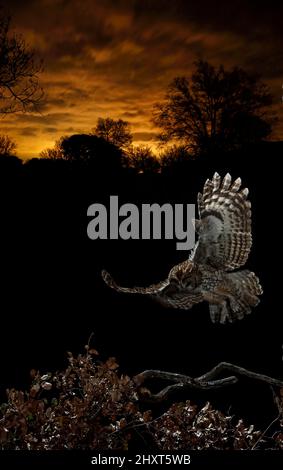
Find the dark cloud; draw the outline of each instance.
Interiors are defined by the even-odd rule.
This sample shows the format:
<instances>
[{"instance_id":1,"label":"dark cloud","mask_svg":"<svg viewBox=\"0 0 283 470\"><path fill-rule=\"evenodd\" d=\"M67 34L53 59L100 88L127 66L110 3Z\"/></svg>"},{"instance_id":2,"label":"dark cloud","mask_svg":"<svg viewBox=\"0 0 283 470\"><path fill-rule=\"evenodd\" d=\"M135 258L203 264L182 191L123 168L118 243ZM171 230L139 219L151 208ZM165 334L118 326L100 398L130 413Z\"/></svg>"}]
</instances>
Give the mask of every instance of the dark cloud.
<instances>
[{"instance_id":1,"label":"dark cloud","mask_svg":"<svg viewBox=\"0 0 283 470\"><path fill-rule=\"evenodd\" d=\"M42 129L42 132L45 133L53 134L58 132L58 129L55 127L46 127Z\"/></svg>"},{"instance_id":2,"label":"dark cloud","mask_svg":"<svg viewBox=\"0 0 283 470\"><path fill-rule=\"evenodd\" d=\"M67 113L51 113L49 114L44 115L36 114L25 114L21 115L19 114L16 118L19 123L35 123L39 124L44 125L52 123L56 123L60 124L65 121L69 118L73 117L71 114Z\"/></svg>"},{"instance_id":3,"label":"dark cloud","mask_svg":"<svg viewBox=\"0 0 283 470\"><path fill-rule=\"evenodd\" d=\"M35 127L24 127L20 129L20 135L28 137L35 137L37 134L38 129Z\"/></svg>"},{"instance_id":4,"label":"dark cloud","mask_svg":"<svg viewBox=\"0 0 283 470\"><path fill-rule=\"evenodd\" d=\"M156 139L157 135L157 133L151 132L136 132L132 134L134 135L133 136L134 140L144 142L148 142Z\"/></svg>"},{"instance_id":5,"label":"dark cloud","mask_svg":"<svg viewBox=\"0 0 283 470\"><path fill-rule=\"evenodd\" d=\"M124 112L122 115L122 117L127 119L131 119L146 115L146 113L145 111L141 109L136 109L138 110L128 111Z\"/></svg>"}]
</instances>

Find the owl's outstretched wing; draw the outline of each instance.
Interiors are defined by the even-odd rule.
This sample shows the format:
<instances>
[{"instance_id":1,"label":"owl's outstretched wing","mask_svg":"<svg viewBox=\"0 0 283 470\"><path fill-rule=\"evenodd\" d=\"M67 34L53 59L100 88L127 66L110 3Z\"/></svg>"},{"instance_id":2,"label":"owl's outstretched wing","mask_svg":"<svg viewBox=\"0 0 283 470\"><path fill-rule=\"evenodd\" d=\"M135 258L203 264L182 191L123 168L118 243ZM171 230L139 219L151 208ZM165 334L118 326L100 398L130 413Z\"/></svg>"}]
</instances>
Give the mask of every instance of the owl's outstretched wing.
<instances>
[{"instance_id":1,"label":"owl's outstretched wing","mask_svg":"<svg viewBox=\"0 0 283 470\"><path fill-rule=\"evenodd\" d=\"M159 284L154 284L147 287L135 287L129 288L120 286L116 283L112 277L107 271L103 270L101 273L103 279L108 286L114 289L119 292L129 293L142 294L158 294L170 284L168 279L165 280L158 283Z\"/></svg>"},{"instance_id":2,"label":"owl's outstretched wing","mask_svg":"<svg viewBox=\"0 0 283 470\"><path fill-rule=\"evenodd\" d=\"M252 245L251 224L251 203L247 200L248 192L247 188L241 189L241 178L237 178L233 183L230 174L226 174L222 181L219 175L216 172L211 180L207 180L204 186L203 193L198 195L198 207L200 220L196 221L196 229L199 235L199 238L191 257L194 262L199 263L206 264L214 268L229 271L244 265L248 257Z\"/></svg>"},{"instance_id":3,"label":"owl's outstretched wing","mask_svg":"<svg viewBox=\"0 0 283 470\"><path fill-rule=\"evenodd\" d=\"M172 283L167 279L157 284L154 284L147 287L131 287L133 288L122 287L118 285L107 271L103 270L101 274L103 279L108 286L119 292L150 295L155 300L162 305L166 307L185 309L190 309L195 304L203 301L203 295L199 293L186 292L186 290L181 290L176 283Z\"/></svg>"}]
</instances>

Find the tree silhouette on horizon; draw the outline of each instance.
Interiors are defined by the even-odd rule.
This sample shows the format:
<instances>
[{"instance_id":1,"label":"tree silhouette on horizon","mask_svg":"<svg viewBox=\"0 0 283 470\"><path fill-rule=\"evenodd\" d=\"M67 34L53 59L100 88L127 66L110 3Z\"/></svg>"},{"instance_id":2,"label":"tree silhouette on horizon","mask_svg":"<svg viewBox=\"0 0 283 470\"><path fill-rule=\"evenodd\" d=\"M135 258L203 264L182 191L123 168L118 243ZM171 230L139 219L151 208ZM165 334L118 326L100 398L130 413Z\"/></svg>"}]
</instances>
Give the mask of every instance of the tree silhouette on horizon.
<instances>
[{"instance_id":1,"label":"tree silhouette on horizon","mask_svg":"<svg viewBox=\"0 0 283 470\"><path fill-rule=\"evenodd\" d=\"M16 148L16 143L7 135L2 134L1 136L0 134L0 156L10 156L14 155Z\"/></svg>"},{"instance_id":2,"label":"tree silhouette on horizon","mask_svg":"<svg viewBox=\"0 0 283 470\"><path fill-rule=\"evenodd\" d=\"M267 86L260 81L259 77L248 73L241 68L235 67L231 70L225 70L223 66L217 68L205 61L200 60L195 63L195 71L190 78L186 77L176 77L169 86L167 93L163 102L157 103L154 108L153 121L161 130L159 137L162 143L167 143L173 141L177 142L185 146L195 154L203 154L215 151L228 151L241 148L244 144L260 142L265 139L271 134L274 117L269 110L272 103L272 97Z\"/></svg>"},{"instance_id":3,"label":"tree silhouette on horizon","mask_svg":"<svg viewBox=\"0 0 283 470\"><path fill-rule=\"evenodd\" d=\"M57 160L63 160L71 162L78 162L94 166L98 171L106 171L117 170L122 167L122 151L118 147L102 138L92 134L74 134L70 136L64 136L55 143L55 147L51 149L47 149L41 152L40 156L45 159Z\"/></svg>"},{"instance_id":4,"label":"tree silhouette on horizon","mask_svg":"<svg viewBox=\"0 0 283 470\"><path fill-rule=\"evenodd\" d=\"M149 146L145 145L141 145L137 146L130 146L125 154L123 161L125 166L134 170L138 173L143 173L154 172L158 171L160 166L159 161L157 157Z\"/></svg>"},{"instance_id":5,"label":"tree silhouette on horizon","mask_svg":"<svg viewBox=\"0 0 283 470\"><path fill-rule=\"evenodd\" d=\"M107 118L103 118L99 117L97 123L97 124L93 131L94 135L102 138L108 142L113 144L122 149L124 149L131 145L133 138L130 128L129 123L121 119L116 120L108 117Z\"/></svg>"}]
</instances>

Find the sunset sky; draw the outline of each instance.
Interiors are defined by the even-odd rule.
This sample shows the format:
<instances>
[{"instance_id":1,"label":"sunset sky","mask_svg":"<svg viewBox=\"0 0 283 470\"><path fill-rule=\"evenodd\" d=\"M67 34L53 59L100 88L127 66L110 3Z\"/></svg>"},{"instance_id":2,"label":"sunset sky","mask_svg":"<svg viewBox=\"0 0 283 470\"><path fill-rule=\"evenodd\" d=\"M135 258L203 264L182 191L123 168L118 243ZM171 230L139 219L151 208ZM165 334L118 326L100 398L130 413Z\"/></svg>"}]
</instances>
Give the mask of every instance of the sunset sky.
<instances>
[{"instance_id":1,"label":"sunset sky","mask_svg":"<svg viewBox=\"0 0 283 470\"><path fill-rule=\"evenodd\" d=\"M273 1L248 2L241 0L228 1L163 0L10 0L2 3L12 15L12 27L17 32L22 33L27 42L44 61L44 72L41 76L41 83L45 91L46 101L41 114L16 114L1 119L0 132L11 136L17 142L17 154L24 158L37 156L45 147L52 147L59 136L90 131L95 125L98 117L122 118L130 122L136 143L153 145L155 130L150 121L153 104L162 98L170 81L178 75L190 75L194 61L199 58L229 67L238 65L249 71L260 73L273 92L279 122L273 137L283 139L283 5Z\"/></svg>"}]
</instances>

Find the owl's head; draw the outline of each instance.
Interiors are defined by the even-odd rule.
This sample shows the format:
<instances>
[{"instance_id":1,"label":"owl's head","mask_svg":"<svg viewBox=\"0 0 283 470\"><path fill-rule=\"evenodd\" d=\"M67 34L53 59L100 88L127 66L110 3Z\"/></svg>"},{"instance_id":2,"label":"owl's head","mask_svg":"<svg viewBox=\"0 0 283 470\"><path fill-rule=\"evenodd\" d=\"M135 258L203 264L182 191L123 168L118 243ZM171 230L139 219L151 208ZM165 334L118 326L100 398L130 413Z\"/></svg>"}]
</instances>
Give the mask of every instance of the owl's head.
<instances>
[{"instance_id":1,"label":"owl's head","mask_svg":"<svg viewBox=\"0 0 283 470\"><path fill-rule=\"evenodd\" d=\"M195 265L192 261L188 260L185 261L173 267L170 272L168 278L170 282L175 284L175 283L181 287L190 287L191 284L193 288L195 284Z\"/></svg>"}]
</instances>

